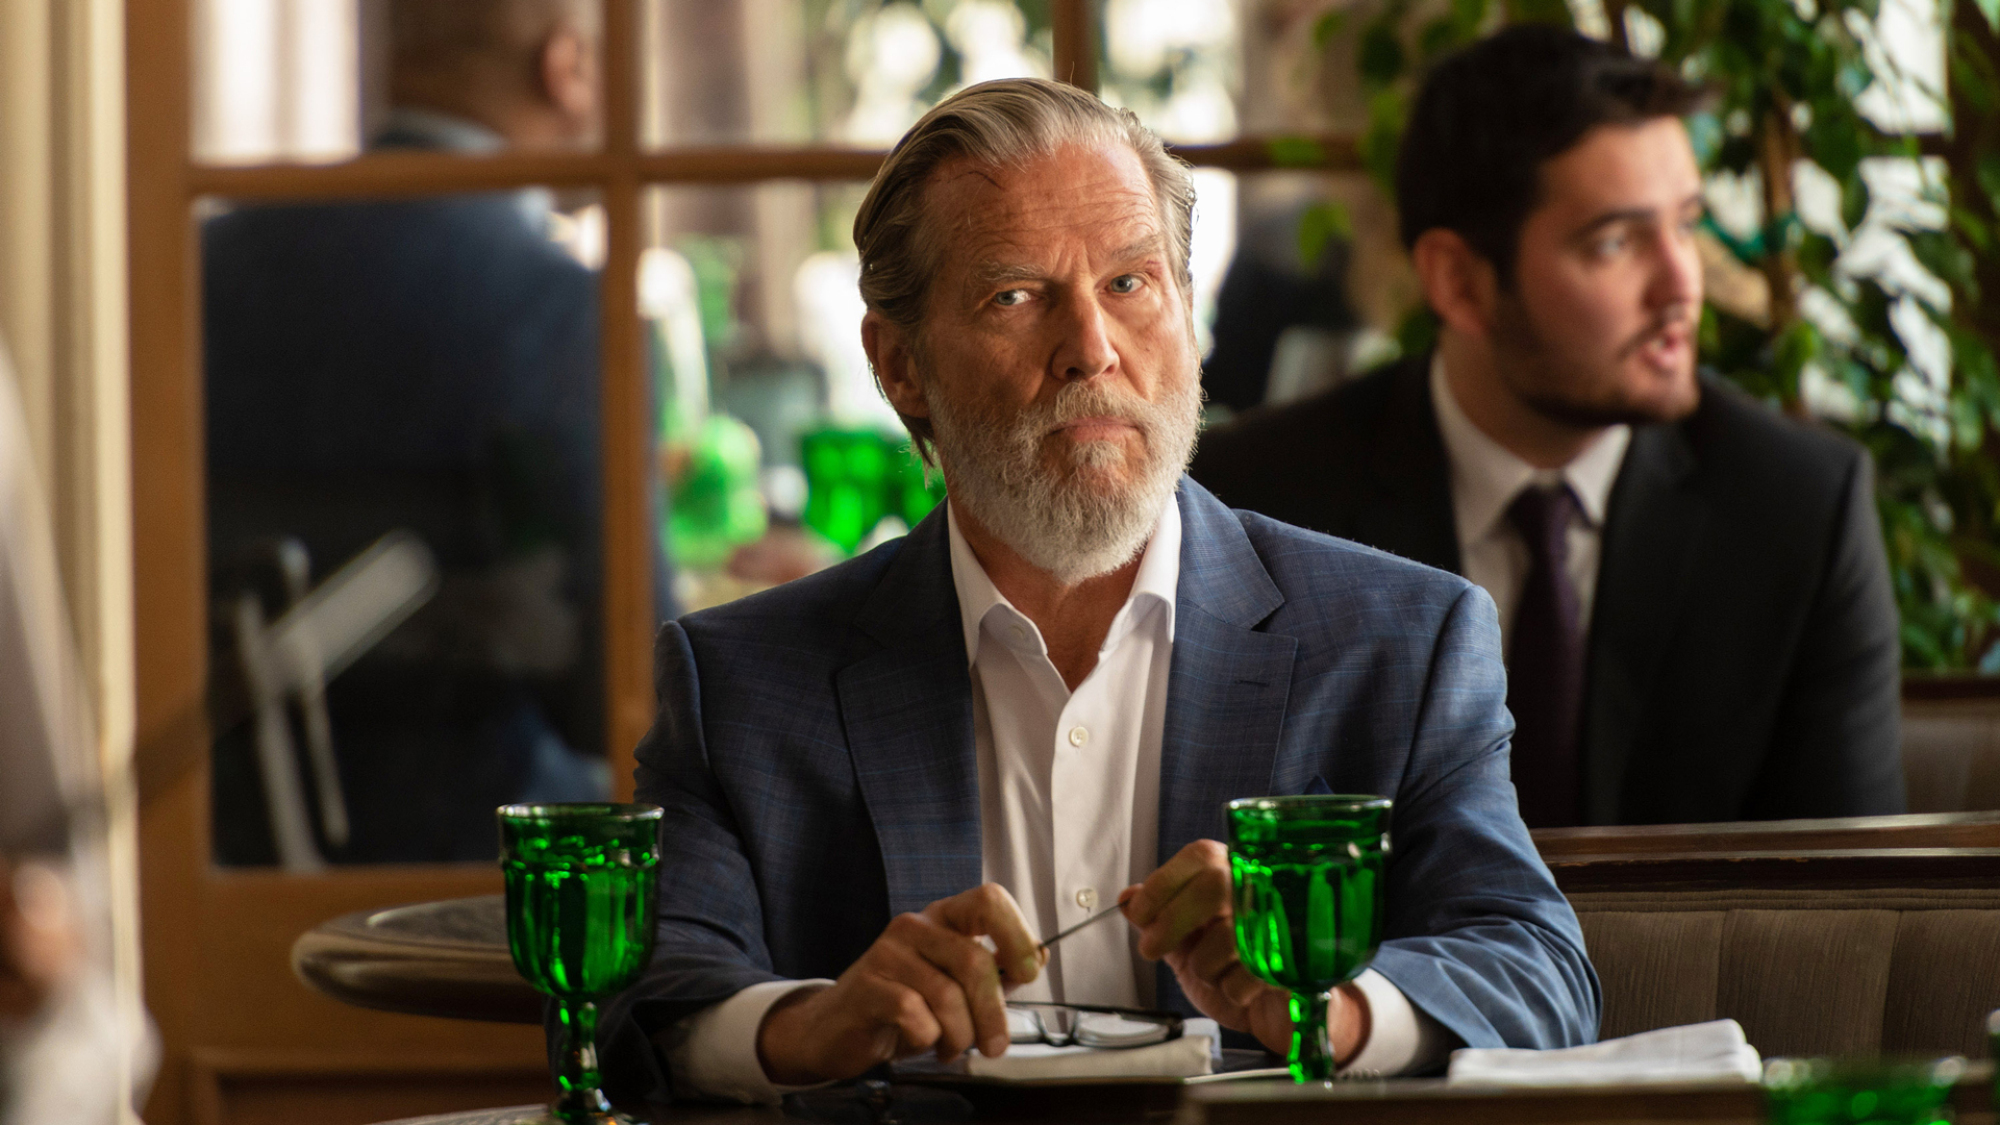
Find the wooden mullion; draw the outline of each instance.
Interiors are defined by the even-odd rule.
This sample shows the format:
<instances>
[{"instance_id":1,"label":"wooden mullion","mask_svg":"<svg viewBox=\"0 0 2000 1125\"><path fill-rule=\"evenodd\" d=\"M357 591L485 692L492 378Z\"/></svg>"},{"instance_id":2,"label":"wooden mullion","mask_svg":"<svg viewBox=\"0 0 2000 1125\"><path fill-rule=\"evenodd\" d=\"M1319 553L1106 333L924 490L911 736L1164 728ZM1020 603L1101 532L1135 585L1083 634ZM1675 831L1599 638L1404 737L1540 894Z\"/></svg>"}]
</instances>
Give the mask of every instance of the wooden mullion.
<instances>
[{"instance_id":1,"label":"wooden mullion","mask_svg":"<svg viewBox=\"0 0 2000 1125\"><path fill-rule=\"evenodd\" d=\"M325 199L502 190L527 186L598 187L624 175L643 183L752 184L773 180L862 181L872 178L885 156L882 152L826 146L689 148L656 152L511 153L474 157L437 153L377 153L334 165L195 166L188 171L188 190L194 194L240 199ZM1361 168L1352 137L1328 136L1309 139L1253 137L1217 144L1173 146L1171 150L1194 165L1239 171L1306 170L1346 171Z\"/></svg>"},{"instance_id":2,"label":"wooden mullion","mask_svg":"<svg viewBox=\"0 0 2000 1125\"><path fill-rule=\"evenodd\" d=\"M642 241L641 179L636 161L640 146L638 0L606 0L605 49L606 122L602 200L606 215L607 247L600 283L601 431L605 690L607 754L617 797L630 799L634 782L634 748L652 721L651 641L660 616L653 597L653 537L657 534L649 484L654 475L649 455L651 415L638 307L637 285Z\"/></svg>"},{"instance_id":3,"label":"wooden mullion","mask_svg":"<svg viewBox=\"0 0 2000 1125\"><path fill-rule=\"evenodd\" d=\"M1094 93L1098 88L1095 18L1096 0L1052 0L1053 67L1056 78Z\"/></svg>"}]
</instances>

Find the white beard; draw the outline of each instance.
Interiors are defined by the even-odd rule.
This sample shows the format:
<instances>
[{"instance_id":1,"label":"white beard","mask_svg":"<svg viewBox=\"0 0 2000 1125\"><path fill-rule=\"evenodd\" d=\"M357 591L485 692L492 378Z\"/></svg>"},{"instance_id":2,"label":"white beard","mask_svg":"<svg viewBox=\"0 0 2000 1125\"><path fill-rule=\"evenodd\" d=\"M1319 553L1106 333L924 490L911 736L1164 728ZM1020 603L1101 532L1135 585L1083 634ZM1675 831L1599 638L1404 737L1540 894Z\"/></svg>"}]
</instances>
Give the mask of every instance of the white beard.
<instances>
[{"instance_id":1,"label":"white beard","mask_svg":"<svg viewBox=\"0 0 2000 1125\"><path fill-rule=\"evenodd\" d=\"M1199 425L1201 396L1198 380L1191 375L1156 404L1091 383L1069 383L1046 406L1032 406L1011 417L998 417L982 404L953 402L928 378L923 386L941 460L949 467L953 501L1023 559L1067 586L1114 571L1134 559L1144 548L1191 457ZM1066 421L1093 416L1118 417L1138 427L1145 447L1137 464L1128 464L1124 447L1110 442L1086 442L1072 447L1068 465L1051 472L1042 462L1045 435Z\"/></svg>"}]
</instances>

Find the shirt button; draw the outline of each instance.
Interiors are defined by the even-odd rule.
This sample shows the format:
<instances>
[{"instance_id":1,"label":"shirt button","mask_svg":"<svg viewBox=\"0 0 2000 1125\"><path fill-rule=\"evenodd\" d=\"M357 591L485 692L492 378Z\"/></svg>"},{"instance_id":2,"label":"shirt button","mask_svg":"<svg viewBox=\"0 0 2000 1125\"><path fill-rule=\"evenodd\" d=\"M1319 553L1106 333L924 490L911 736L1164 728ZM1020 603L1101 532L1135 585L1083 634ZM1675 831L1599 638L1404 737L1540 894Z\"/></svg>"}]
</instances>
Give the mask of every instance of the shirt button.
<instances>
[{"instance_id":1,"label":"shirt button","mask_svg":"<svg viewBox=\"0 0 2000 1125\"><path fill-rule=\"evenodd\" d=\"M1098 900L1097 893L1094 888L1086 887L1075 892L1075 900L1078 906L1087 911L1095 908Z\"/></svg>"},{"instance_id":2,"label":"shirt button","mask_svg":"<svg viewBox=\"0 0 2000 1125\"><path fill-rule=\"evenodd\" d=\"M1025 628L1019 625L1011 626L1011 633L1015 640L1023 642L1027 641L1027 633Z\"/></svg>"}]
</instances>

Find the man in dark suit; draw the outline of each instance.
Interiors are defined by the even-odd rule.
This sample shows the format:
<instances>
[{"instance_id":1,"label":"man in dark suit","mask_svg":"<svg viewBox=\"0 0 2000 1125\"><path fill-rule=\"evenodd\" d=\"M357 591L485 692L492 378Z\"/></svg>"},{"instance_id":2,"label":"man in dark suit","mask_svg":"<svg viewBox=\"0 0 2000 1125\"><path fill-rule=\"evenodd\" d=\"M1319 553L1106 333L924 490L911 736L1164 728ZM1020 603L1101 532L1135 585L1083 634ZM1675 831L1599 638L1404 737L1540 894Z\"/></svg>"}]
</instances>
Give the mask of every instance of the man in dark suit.
<instances>
[{"instance_id":1,"label":"man in dark suit","mask_svg":"<svg viewBox=\"0 0 2000 1125\"><path fill-rule=\"evenodd\" d=\"M1496 597L1508 648L1516 782L1529 825L1657 823L1894 813L1905 807L1899 752L1899 636L1865 450L1820 427L1791 420L1696 372L1694 346L1703 290L1694 232L1703 207L1699 174L1681 120L1698 96L1667 69L1567 31L1528 26L1501 33L1442 63L1425 84L1403 140L1397 184L1403 237L1441 326L1438 347L1312 399L1247 417L1204 436L1191 472L1227 503L1378 547L1473 579Z\"/></svg>"},{"instance_id":2,"label":"man in dark suit","mask_svg":"<svg viewBox=\"0 0 2000 1125\"><path fill-rule=\"evenodd\" d=\"M322 824L318 846L334 862L491 860L493 805L516 799L588 799L609 791L602 751L601 516L597 278L550 239L551 202L545 190L347 203L243 206L211 219L203 229L210 550L223 600L242 556L283 535L306 547L316 582L390 530L414 531L437 557L444 576L438 596L328 686L327 706L350 829L345 839ZM462 153L585 144L597 129L595 4L577 0L399 0L391 7L393 108L372 147ZM254 864L274 859L259 765L241 728L219 742L214 773L217 853L222 862ZM655 593L667 612L664 566Z\"/></svg>"},{"instance_id":3,"label":"man in dark suit","mask_svg":"<svg viewBox=\"0 0 2000 1125\"><path fill-rule=\"evenodd\" d=\"M1300 1027L1348 1069L1399 1073L1438 1068L1454 1044L1560 1047L1594 1037L1600 998L1575 919L1526 836L1505 774L1509 724L1491 600L1461 578L1225 507L1182 475L1200 411L1187 265L1193 199L1187 171L1130 115L1052 81L1012 80L973 86L926 115L886 161L857 217L867 347L885 393L948 484L949 500L906 537L813 577L666 625L656 651L660 719L638 750L637 796L663 806L659 944L645 980L606 1006L600 1039L608 1089L631 1102L704 1095L768 1101L788 1087L842 1079L908 1054L1004 1054L1003 980L1016 999L1175 1008L1284 1049L1294 1032L1286 994L1252 979L1237 958L1220 806L1232 797L1321 792L1388 794L1396 802L1385 941L1370 970L1336 992L1324 1025ZM1038 939L1116 902L1125 915L1042 950Z\"/></svg>"}]
</instances>

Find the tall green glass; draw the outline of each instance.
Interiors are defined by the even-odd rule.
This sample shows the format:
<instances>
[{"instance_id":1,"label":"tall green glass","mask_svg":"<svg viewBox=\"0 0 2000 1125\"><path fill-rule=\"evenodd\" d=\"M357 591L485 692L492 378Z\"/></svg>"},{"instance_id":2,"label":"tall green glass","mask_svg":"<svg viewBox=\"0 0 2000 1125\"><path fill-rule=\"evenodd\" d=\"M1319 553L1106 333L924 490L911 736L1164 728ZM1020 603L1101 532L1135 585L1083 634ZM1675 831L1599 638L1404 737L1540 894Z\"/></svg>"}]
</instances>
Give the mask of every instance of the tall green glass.
<instances>
[{"instance_id":1,"label":"tall green glass","mask_svg":"<svg viewBox=\"0 0 2000 1125\"><path fill-rule=\"evenodd\" d=\"M595 1045L595 1000L633 985L651 957L654 945L660 808L654 805L578 803L503 806L498 811L509 945L516 968L534 987L557 1000L562 1035L555 1078L560 1093L545 1121L571 1124L631 1121L613 1112L601 1089Z\"/></svg>"},{"instance_id":2,"label":"tall green glass","mask_svg":"<svg viewBox=\"0 0 2000 1125\"><path fill-rule=\"evenodd\" d=\"M1296 1082L1327 1081L1335 1069L1326 1026L1331 990L1360 974L1372 960L1380 941L1384 917L1391 800L1373 796L1311 795L1241 799L1226 805L1234 896L1234 924L1239 953L1247 969L1260 980L1292 992L1290 1012L1294 1027L1288 1064Z\"/></svg>"}]
</instances>

